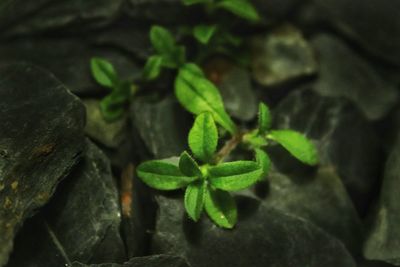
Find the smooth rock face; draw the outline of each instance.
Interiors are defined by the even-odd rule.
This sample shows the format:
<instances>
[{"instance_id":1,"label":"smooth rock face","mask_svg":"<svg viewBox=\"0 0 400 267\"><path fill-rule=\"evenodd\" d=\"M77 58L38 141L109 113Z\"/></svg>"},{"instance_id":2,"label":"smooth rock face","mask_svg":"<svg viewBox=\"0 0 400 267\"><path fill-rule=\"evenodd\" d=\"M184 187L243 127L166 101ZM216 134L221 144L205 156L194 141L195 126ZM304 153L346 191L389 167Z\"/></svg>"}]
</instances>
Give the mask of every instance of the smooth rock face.
<instances>
[{"instance_id":1,"label":"smooth rock face","mask_svg":"<svg viewBox=\"0 0 400 267\"><path fill-rule=\"evenodd\" d=\"M400 21L398 18L398 13L400 9L400 2L396 0L382 0L378 1L372 0L355 0L350 2L346 0L312 0L318 7L317 13L325 15L323 16L337 27L341 32L357 42L368 51L390 63L400 66L400 34Z\"/></svg>"},{"instance_id":2,"label":"smooth rock face","mask_svg":"<svg viewBox=\"0 0 400 267\"><path fill-rule=\"evenodd\" d=\"M268 175L268 192L264 200L265 205L281 210L288 213L302 218L313 223L339 239L344 243L351 252L359 253L361 246L362 226L356 210L345 188L333 168L326 167L322 167L317 171L306 176L298 175L293 175L287 176L281 173L274 171ZM263 182L257 187L266 186Z\"/></svg>"},{"instance_id":3,"label":"smooth rock face","mask_svg":"<svg viewBox=\"0 0 400 267\"><path fill-rule=\"evenodd\" d=\"M134 74L137 73L137 68L133 61L132 61L119 51L111 48L92 47L84 40L76 38L23 38L18 40L1 42L0 47L0 57L3 61L15 61L28 62L49 70L58 78L69 87L72 92L80 96L108 93L108 89L103 88L95 82L90 71L90 59L93 57L102 57L113 63L121 79L132 79Z\"/></svg>"},{"instance_id":4,"label":"smooth rock face","mask_svg":"<svg viewBox=\"0 0 400 267\"><path fill-rule=\"evenodd\" d=\"M74 261L79 261L84 263L123 262L126 256L123 242L120 233L121 215L117 188L112 176L108 159L93 143L88 143L88 149L83 160L65 181L61 184L59 189L47 208L41 218L35 219L36 223L29 223L23 229L16 242L15 250L11 257L9 267L28 266L64 266ZM41 240L39 245L37 240Z\"/></svg>"},{"instance_id":5,"label":"smooth rock face","mask_svg":"<svg viewBox=\"0 0 400 267\"><path fill-rule=\"evenodd\" d=\"M173 96L169 96L161 100L153 100L149 97L139 97L135 98L131 105L130 114L134 131L137 131L151 154L156 158L164 158L174 156L178 156L184 151L187 146L187 136L192 123L191 120L191 115L182 108Z\"/></svg>"},{"instance_id":6,"label":"smooth rock face","mask_svg":"<svg viewBox=\"0 0 400 267\"><path fill-rule=\"evenodd\" d=\"M318 54L318 58L320 65L319 77L314 86L314 89L323 96L333 96L344 97L349 99L357 105L369 119L374 120L382 118L397 103L398 93L396 86L380 76L378 72L365 60L359 56L337 38L333 36L325 34L321 34L312 39L312 44Z\"/></svg>"},{"instance_id":7,"label":"smooth rock face","mask_svg":"<svg viewBox=\"0 0 400 267\"><path fill-rule=\"evenodd\" d=\"M400 201L398 189L400 185L400 139L398 139L386 163L382 187L381 189L379 203L370 223L369 233L364 246L364 255L367 259L384 261L395 265L400 266L400 229L399 225L400 221Z\"/></svg>"},{"instance_id":8,"label":"smooth rock face","mask_svg":"<svg viewBox=\"0 0 400 267\"><path fill-rule=\"evenodd\" d=\"M189 267L185 260L179 257L171 255L152 255L150 256L133 258L127 262L123 264L106 263L102 264L97 264L87 265L75 262L70 267Z\"/></svg>"},{"instance_id":9,"label":"smooth rock face","mask_svg":"<svg viewBox=\"0 0 400 267\"><path fill-rule=\"evenodd\" d=\"M285 25L264 36L259 36L253 40L251 49L252 57L251 65L254 78L259 84L266 86L273 86L299 78L315 74L317 70L317 65L313 51L309 43L303 37L301 32L297 29L289 25Z\"/></svg>"},{"instance_id":10,"label":"smooth rock face","mask_svg":"<svg viewBox=\"0 0 400 267\"><path fill-rule=\"evenodd\" d=\"M224 230L217 227L205 217L197 223L191 222L184 211L182 198L174 198L159 196L157 198L160 207L153 242L153 252L182 255L194 267L215 267L226 266L235 267L252 266L256 267L275 266L289 267L298 266L354 267L355 263L340 241L320 230L313 224L303 220L286 214L274 209L269 208L252 198L241 197L237 198L239 209L239 221L234 230Z\"/></svg>"},{"instance_id":11,"label":"smooth rock face","mask_svg":"<svg viewBox=\"0 0 400 267\"><path fill-rule=\"evenodd\" d=\"M86 113L87 121L85 129L85 132L88 136L104 145L105 146L111 148L116 148L126 139L128 134L127 123L127 118L125 117L118 120L110 123L104 120L100 110L100 101L96 99L84 99L83 102L86 108Z\"/></svg>"},{"instance_id":12,"label":"smooth rock face","mask_svg":"<svg viewBox=\"0 0 400 267\"><path fill-rule=\"evenodd\" d=\"M31 65L15 64L15 65L0 65L0 169L0 219L0 266L4 265L12 248L13 240L15 234L26 218L32 216L37 209L45 204L53 194L58 183L68 174L70 170L78 161L85 146L83 135L85 112L82 103L74 96L52 75Z\"/></svg>"},{"instance_id":13,"label":"smooth rock face","mask_svg":"<svg viewBox=\"0 0 400 267\"><path fill-rule=\"evenodd\" d=\"M381 145L373 129L360 112L349 103L339 98L321 97L309 90L299 90L288 95L277 107L274 111L274 128L281 129L293 129L301 132L316 142L319 153L321 164L334 167L347 189L358 211L363 215L372 197L373 190L381 171L382 157ZM285 173L302 166L297 160L291 158L286 151L278 147L276 155L280 158L276 162L279 169Z\"/></svg>"}]
</instances>

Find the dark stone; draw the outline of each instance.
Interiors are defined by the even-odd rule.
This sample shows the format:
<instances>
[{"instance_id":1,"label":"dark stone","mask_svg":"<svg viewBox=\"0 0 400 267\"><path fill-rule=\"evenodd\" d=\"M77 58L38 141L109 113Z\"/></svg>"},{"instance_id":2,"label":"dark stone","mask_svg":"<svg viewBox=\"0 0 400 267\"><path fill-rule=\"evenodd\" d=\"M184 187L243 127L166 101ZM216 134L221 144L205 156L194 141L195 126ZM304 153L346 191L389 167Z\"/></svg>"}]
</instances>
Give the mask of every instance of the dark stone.
<instances>
[{"instance_id":1,"label":"dark stone","mask_svg":"<svg viewBox=\"0 0 400 267\"><path fill-rule=\"evenodd\" d=\"M252 42L251 52L252 54L252 61L251 63L253 76L256 81L264 86L274 86L300 78L315 74L317 70L317 65L312 48L308 42L304 38L299 30L289 25L285 25L278 28L264 36L257 36Z\"/></svg>"},{"instance_id":2,"label":"dark stone","mask_svg":"<svg viewBox=\"0 0 400 267\"><path fill-rule=\"evenodd\" d=\"M277 107L274 111L274 128L283 129L290 128L301 132L316 142L319 153L321 164L334 167L342 180L360 214L364 214L370 202L376 183L381 171L382 157L381 144L372 127L359 111L350 103L341 98L322 97L309 90L299 90L288 95ZM276 161L278 168L285 173L302 166L298 161L289 156L287 152L277 147L276 151L281 160Z\"/></svg>"},{"instance_id":3,"label":"dark stone","mask_svg":"<svg viewBox=\"0 0 400 267\"><path fill-rule=\"evenodd\" d=\"M268 176L268 183L261 183L256 187L259 191L263 190L268 192L264 199L264 203L269 206L302 218L315 224L342 241L353 254L360 254L361 250L362 225L355 208L341 180L337 175L333 168L325 167L321 167L316 173L312 172L306 175L297 174L288 176L275 171L270 172Z\"/></svg>"},{"instance_id":4,"label":"dark stone","mask_svg":"<svg viewBox=\"0 0 400 267\"><path fill-rule=\"evenodd\" d=\"M239 222L233 230L224 230L216 226L205 216L197 223L190 221L185 213L182 198L176 198L157 196L159 211L153 241L153 253L163 253L180 255L186 259L192 267L215 267L226 266L235 267L252 266L256 267L273 266L314 266L337 267L356 266L343 244L311 223L268 207L253 198L241 197L236 198L239 208Z\"/></svg>"},{"instance_id":5,"label":"dark stone","mask_svg":"<svg viewBox=\"0 0 400 267\"><path fill-rule=\"evenodd\" d=\"M171 255L152 255L150 256L133 258L127 262L123 264L119 264L109 263L99 264L87 265L76 262L73 263L71 267L189 267L185 260L179 257Z\"/></svg>"},{"instance_id":6,"label":"dark stone","mask_svg":"<svg viewBox=\"0 0 400 267\"><path fill-rule=\"evenodd\" d=\"M276 21L279 21L287 18L288 15L296 8L299 3L301 3L301 0L271 0L267 1L263 0L253 0L252 2L257 9L262 18L268 22L272 22L276 23Z\"/></svg>"},{"instance_id":7,"label":"dark stone","mask_svg":"<svg viewBox=\"0 0 400 267\"><path fill-rule=\"evenodd\" d=\"M371 0L356 0L350 2L346 0L313 0L317 8L316 12L323 15L324 18L348 37L355 41L374 55L390 63L400 66L400 51L398 48L400 45L400 20L397 19L400 8L400 2L395 0L383 0L379 1Z\"/></svg>"},{"instance_id":8,"label":"dark stone","mask_svg":"<svg viewBox=\"0 0 400 267\"><path fill-rule=\"evenodd\" d=\"M32 223L27 223L22 230L17 239L15 249L11 257L9 267L29 266L33 267L50 266L64 266L74 261L79 261L84 263L123 262L126 257L124 246L120 233L121 215L118 192L117 188L112 176L108 159L94 144L90 143L84 159L59 188L55 197L51 201L42 216Z\"/></svg>"},{"instance_id":9,"label":"dark stone","mask_svg":"<svg viewBox=\"0 0 400 267\"><path fill-rule=\"evenodd\" d=\"M61 29L70 29L70 31L77 32L110 24L117 16L124 0L115 0L111 1L105 0L87 0L83 1L79 0L62 1L54 0L41 0L32 2L28 2L21 0L7 1L0 9L0 30L5 35L23 35L48 31L53 31Z\"/></svg>"},{"instance_id":10,"label":"dark stone","mask_svg":"<svg viewBox=\"0 0 400 267\"><path fill-rule=\"evenodd\" d=\"M132 79L134 74L138 72L137 67L126 55L114 49L109 48L93 47L83 39L67 38L42 38L28 39L25 38L14 41L5 41L0 44L0 57L3 61L20 61L32 63L49 70L53 73L76 94L81 95L91 95L99 93L107 93L108 91L96 83L92 77L90 69L90 59L95 56L104 58L112 62L121 78L122 79Z\"/></svg>"},{"instance_id":11,"label":"dark stone","mask_svg":"<svg viewBox=\"0 0 400 267\"><path fill-rule=\"evenodd\" d=\"M399 248L400 240L400 230L399 226L400 216L400 202L398 190L400 183L400 139L398 139L386 163L381 191L378 205L370 221L369 230L364 247L364 255L367 259L384 261L400 267L400 252Z\"/></svg>"},{"instance_id":12,"label":"dark stone","mask_svg":"<svg viewBox=\"0 0 400 267\"><path fill-rule=\"evenodd\" d=\"M36 210L45 204L53 194L58 183L69 173L71 169L78 161L85 146L83 133L85 113L82 103L74 96L52 75L38 68L24 64L0 65L0 123L1 127L0 132L0 201L1 205L0 214L0 266L4 265L12 248L14 236L26 218L32 216Z\"/></svg>"},{"instance_id":13,"label":"dark stone","mask_svg":"<svg viewBox=\"0 0 400 267\"><path fill-rule=\"evenodd\" d=\"M154 99L151 97L136 97L133 101L131 105L130 115L134 129L133 130L138 132L150 153L156 158L164 158L174 156L178 156L184 151L187 146L187 136L192 123L190 116L179 104L173 96L169 96L160 100Z\"/></svg>"},{"instance_id":14,"label":"dark stone","mask_svg":"<svg viewBox=\"0 0 400 267\"><path fill-rule=\"evenodd\" d=\"M385 79L365 60L359 56L348 47L341 41L332 35L322 34L313 38L312 43L318 54L320 66L319 78L313 88L323 96L342 96L349 99L357 105L369 119L374 120L379 119L386 115L397 102L398 96L398 92L396 86Z\"/></svg>"}]
</instances>

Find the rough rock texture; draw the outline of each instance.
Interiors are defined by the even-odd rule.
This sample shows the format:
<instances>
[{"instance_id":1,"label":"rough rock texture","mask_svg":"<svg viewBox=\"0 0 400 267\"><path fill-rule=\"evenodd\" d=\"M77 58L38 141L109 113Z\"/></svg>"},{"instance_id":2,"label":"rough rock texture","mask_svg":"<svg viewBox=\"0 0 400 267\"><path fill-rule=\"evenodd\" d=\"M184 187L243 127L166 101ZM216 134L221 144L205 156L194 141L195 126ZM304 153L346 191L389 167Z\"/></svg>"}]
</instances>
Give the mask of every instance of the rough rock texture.
<instances>
[{"instance_id":1,"label":"rough rock texture","mask_svg":"<svg viewBox=\"0 0 400 267\"><path fill-rule=\"evenodd\" d=\"M397 103L398 93L396 86L380 75L373 66L346 46L346 44L339 39L331 35L321 34L313 38L311 42L317 53L320 66L319 77L314 86L314 89L323 96L342 96L349 99L357 105L369 119L374 120L382 118Z\"/></svg>"},{"instance_id":2,"label":"rough rock texture","mask_svg":"<svg viewBox=\"0 0 400 267\"><path fill-rule=\"evenodd\" d=\"M364 254L366 258L373 260L381 260L395 265L400 266L400 230L399 226L400 218L400 199L398 191L400 184L400 138L393 147L393 149L386 163L382 187L381 189L379 203L370 223L370 230L364 246Z\"/></svg>"},{"instance_id":3,"label":"rough rock texture","mask_svg":"<svg viewBox=\"0 0 400 267\"><path fill-rule=\"evenodd\" d=\"M291 81L294 79L315 74L317 70L317 65L312 48L308 42L303 37L301 31L289 25L285 25L264 36L260 36L254 39L251 46L252 60L251 65L254 79L259 83L265 86L274 86L282 83Z\"/></svg>"},{"instance_id":4,"label":"rough rock texture","mask_svg":"<svg viewBox=\"0 0 400 267\"><path fill-rule=\"evenodd\" d=\"M68 174L70 170L78 161L85 146L83 135L85 112L82 103L74 96L56 79L51 74L30 65L20 64L0 65L0 201L1 205L0 214L0 266L4 265L12 248L14 235L27 217L33 216L34 211L46 203L53 194L58 183Z\"/></svg>"},{"instance_id":5,"label":"rough rock texture","mask_svg":"<svg viewBox=\"0 0 400 267\"><path fill-rule=\"evenodd\" d=\"M190 222L183 210L183 199L158 196L159 210L153 241L153 252L181 255L194 267L209 267L226 266L235 267L252 266L256 267L275 266L288 267L292 266L329 267L355 267L353 260L341 242L327 234L311 223L265 206L253 198L242 197L237 198L239 209L239 221L234 230L224 230L217 227L205 217L197 223Z\"/></svg>"},{"instance_id":6,"label":"rough rock texture","mask_svg":"<svg viewBox=\"0 0 400 267\"><path fill-rule=\"evenodd\" d=\"M85 263L123 262L126 257L123 241L120 235L121 213L119 205L119 198L117 188L112 176L108 159L94 144L89 143L87 152L83 160L65 181L61 184L59 189L44 213L23 228L17 239L15 249L11 257L8 267L31 266L64 266L74 261L79 261ZM37 240L41 240L38 244Z\"/></svg>"},{"instance_id":7,"label":"rough rock texture","mask_svg":"<svg viewBox=\"0 0 400 267\"><path fill-rule=\"evenodd\" d=\"M363 215L370 202L375 185L380 174L382 161L381 144L373 129L360 112L350 103L341 98L321 97L309 90L300 90L292 93L283 100L274 111L274 128L293 129L301 132L316 142L322 164L334 167L347 189L359 212ZM291 160L286 152L278 146L276 153L282 159L276 161L278 169L289 173L295 166L302 166L296 159Z\"/></svg>"},{"instance_id":8,"label":"rough rock texture","mask_svg":"<svg viewBox=\"0 0 400 267\"><path fill-rule=\"evenodd\" d=\"M264 204L312 222L334 236L342 240L349 250L355 254L359 254L361 250L362 226L356 210L341 180L337 175L333 168L326 167L322 167L315 172L312 172L305 175L298 174L286 175L273 170L268 176L268 183L262 183L257 186L257 191L262 192L268 191L264 200Z\"/></svg>"},{"instance_id":9,"label":"rough rock texture","mask_svg":"<svg viewBox=\"0 0 400 267\"><path fill-rule=\"evenodd\" d=\"M150 256L133 258L127 262L123 264L116 264L112 263L98 264L87 265L75 262L70 267L189 267L185 260L180 257L175 256L171 255L152 255Z\"/></svg>"},{"instance_id":10,"label":"rough rock texture","mask_svg":"<svg viewBox=\"0 0 400 267\"><path fill-rule=\"evenodd\" d=\"M136 97L131 106L130 114L134 131L137 131L144 142L147 148L155 158L162 158L174 156L179 156L187 146L187 136L192 123L191 120L191 115L184 111L174 97L169 96L161 100L153 100L149 97Z\"/></svg>"}]
</instances>

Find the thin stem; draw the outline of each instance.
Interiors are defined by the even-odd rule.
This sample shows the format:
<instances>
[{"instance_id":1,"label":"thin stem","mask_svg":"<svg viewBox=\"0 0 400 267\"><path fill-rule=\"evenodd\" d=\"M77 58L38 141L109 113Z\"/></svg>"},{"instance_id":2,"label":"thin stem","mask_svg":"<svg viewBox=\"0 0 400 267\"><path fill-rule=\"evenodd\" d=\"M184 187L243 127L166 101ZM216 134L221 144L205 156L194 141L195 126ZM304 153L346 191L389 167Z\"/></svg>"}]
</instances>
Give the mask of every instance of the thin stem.
<instances>
[{"instance_id":1,"label":"thin stem","mask_svg":"<svg viewBox=\"0 0 400 267\"><path fill-rule=\"evenodd\" d=\"M238 132L240 133L235 134L232 138L227 141L223 147L219 150L215 156L214 161L215 164L217 164L221 162L242 142L243 137L244 133L242 132Z\"/></svg>"}]
</instances>

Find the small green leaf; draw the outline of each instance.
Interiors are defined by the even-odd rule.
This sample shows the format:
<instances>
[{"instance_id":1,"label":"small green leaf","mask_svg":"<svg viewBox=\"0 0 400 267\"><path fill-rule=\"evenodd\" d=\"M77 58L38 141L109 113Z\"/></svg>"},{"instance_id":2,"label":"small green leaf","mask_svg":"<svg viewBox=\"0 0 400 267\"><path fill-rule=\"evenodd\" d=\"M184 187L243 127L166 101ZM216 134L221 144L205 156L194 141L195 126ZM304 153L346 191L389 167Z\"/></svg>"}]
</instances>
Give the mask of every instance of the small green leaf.
<instances>
[{"instance_id":1,"label":"small green leaf","mask_svg":"<svg viewBox=\"0 0 400 267\"><path fill-rule=\"evenodd\" d=\"M152 26L151 30L150 31L150 39L152 44L154 48L159 54L164 55L171 55L176 48L176 45L175 40L173 36L166 28L159 26Z\"/></svg>"},{"instance_id":2,"label":"small green leaf","mask_svg":"<svg viewBox=\"0 0 400 267\"><path fill-rule=\"evenodd\" d=\"M157 160L153 160L142 163L138 166L137 171L138 177L145 183L149 186L161 190L173 190L178 189L184 187L192 182L198 178L194 177L188 177L183 175L177 166L171 163L165 161Z\"/></svg>"},{"instance_id":3,"label":"small green leaf","mask_svg":"<svg viewBox=\"0 0 400 267\"><path fill-rule=\"evenodd\" d=\"M201 43L205 45L206 43L207 45L215 33L217 29L216 25L197 25L193 30L193 34L196 39Z\"/></svg>"},{"instance_id":4,"label":"small green leaf","mask_svg":"<svg viewBox=\"0 0 400 267\"><path fill-rule=\"evenodd\" d=\"M179 168L181 172L185 175L192 177L202 177L202 173L198 165L194 159L185 151L181 154L179 162Z\"/></svg>"},{"instance_id":5,"label":"small green leaf","mask_svg":"<svg viewBox=\"0 0 400 267\"><path fill-rule=\"evenodd\" d=\"M157 78L160 75L162 67L163 59L161 56L157 55L152 55L147 61L145 66L143 70L143 75L144 79L149 80L153 80Z\"/></svg>"},{"instance_id":6,"label":"small green leaf","mask_svg":"<svg viewBox=\"0 0 400 267\"><path fill-rule=\"evenodd\" d=\"M212 159L217 147L218 141L218 131L211 113L207 112L199 115L196 118L193 126L189 133L188 141L190 149L191 149L195 157L203 161L204 162L208 162Z\"/></svg>"},{"instance_id":7,"label":"small green leaf","mask_svg":"<svg viewBox=\"0 0 400 267\"><path fill-rule=\"evenodd\" d=\"M260 178L265 178L268 174L270 169L271 163L270 159L267 153L263 150L259 149L255 149L255 153L256 161L259 165L262 168L263 172Z\"/></svg>"},{"instance_id":8,"label":"small green leaf","mask_svg":"<svg viewBox=\"0 0 400 267\"><path fill-rule=\"evenodd\" d=\"M258 121L259 135L264 135L270 127L271 125L271 116L269 108L264 103L261 103L259 104Z\"/></svg>"},{"instance_id":9,"label":"small green leaf","mask_svg":"<svg viewBox=\"0 0 400 267\"><path fill-rule=\"evenodd\" d=\"M212 221L219 226L225 228L232 229L235 225L237 221L237 211L236 204L232 196L227 192L209 187L206 193L204 206L207 213Z\"/></svg>"},{"instance_id":10,"label":"small green leaf","mask_svg":"<svg viewBox=\"0 0 400 267\"><path fill-rule=\"evenodd\" d=\"M227 10L236 15L242 18L252 21L256 21L260 20L260 17L257 11L254 6L253 6L249 0L223 0L217 4L217 7Z\"/></svg>"},{"instance_id":11,"label":"small green leaf","mask_svg":"<svg viewBox=\"0 0 400 267\"><path fill-rule=\"evenodd\" d=\"M118 85L118 79L117 74L112 64L108 61L104 59L96 57L95 57L91 59L91 71L93 76L98 83L103 86L108 88L112 88Z\"/></svg>"},{"instance_id":12,"label":"small green leaf","mask_svg":"<svg viewBox=\"0 0 400 267\"><path fill-rule=\"evenodd\" d=\"M127 101L127 99L126 95L117 90L114 90L113 92L101 100L100 105L100 110L103 117L105 121L109 122L113 122L119 119L124 115L125 111L125 105Z\"/></svg>"},{"instance_id":13,"label":"small green leaf","mask_svg":"<svg viewBox=\"0 0 400 267\"><path fill-rule=\"evenodd\" d=\"M211 0L182 0L182 3L187 6L194 5L194 4L207 3L211 2Z\"/></svg>"},{"instance_id":14,"label":"small green leaf","mask_svg":"<svg viewBox=\"0 0 400 267\"><path fill-rule=\"evenodd\" d=\"M291 130L275 130L277 131L272 131L268 134L268 138L277 142L280 144L294 156L302 162L309 165L316 165L318 162L318 154L315 145L302 134L298 132Z\"/></svg>"},{"instance_id":15,"label":"small green leaf","mask_svg":"<svg viewBox=\"0 0 400 267\"><path fill-rule=\"evenodd\" d=\"M191 218L195 221L198 221L200 217L203 210L204 205L205 189L206 188L204 180L199 180L190 184L187 188L185 192L184 202L185 206L185 208L190 218Z\"/></svg>"},{"instance_id":16,"label":"small green leaf","mask_svg":"<svg viewBox=\"0 0 400 267\"><path fill-rule=\"evenodd\" d=\"M175 81L175 93L177 98L184 108L197 115L204 112L211 112L216 122L217 122L225 129L233 135L236 131L236 126L226 112L223 103L221 95L215 85L205 78L200 76L198 72L193 72L193 64L186 64L180 68L179 73Z\"/></svg>"},{"instance_id":17,"label":"small green leaf","mask_svg":"<svg viewBox=\"0 0 400 267\"><path fill-rule=\"evenodd\" d=\"M236 161L234 162L229 162L220 164L214 167L209 167L209 177L210 183L215 187L227 191L235 191L244 189L252 185L257 182L260 178L263 172L263 170L259 164L255 162L251 161Z\"/></svg>"}]
</instances>

